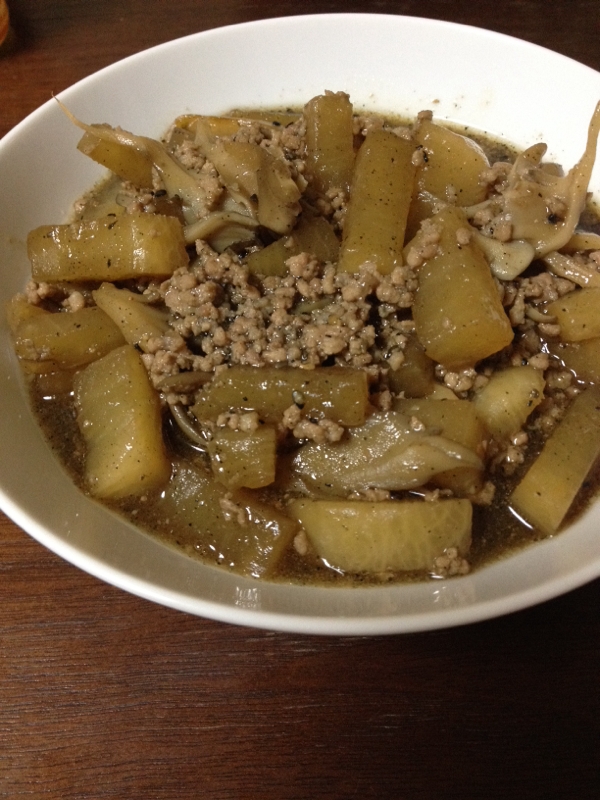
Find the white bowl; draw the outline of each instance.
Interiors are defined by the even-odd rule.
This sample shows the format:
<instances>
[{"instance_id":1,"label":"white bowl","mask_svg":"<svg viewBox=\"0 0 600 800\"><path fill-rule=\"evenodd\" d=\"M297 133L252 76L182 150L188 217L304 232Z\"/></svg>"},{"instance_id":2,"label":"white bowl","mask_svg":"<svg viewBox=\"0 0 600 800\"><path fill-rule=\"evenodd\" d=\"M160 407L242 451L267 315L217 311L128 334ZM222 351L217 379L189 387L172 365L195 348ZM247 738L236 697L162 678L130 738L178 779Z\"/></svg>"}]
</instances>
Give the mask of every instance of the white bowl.
<instances>
[{"instance_id":1,"label":"white bowl","mask_svg":"<svg viewBox=\"0 0 600 800\"><path fill-rule=\"evenodd\" d=\"M600 74L566 58L530 44L487 31L442 22L397 16L345 14L285 18L238 25L197 34L142 52L89 77L61 94L61 99L81 120L111 123L144 135L160 135L177 115L186 112L219 113L235 107L298 105L326 89L349 91L354 103L368 108L410 114L429 107L439 117L470 125L522 146L546 140L550 157L570 167L584 150L588 122L600 94ZM333 589L270 584L242 578L189 559L139 531L77 491L48 448L29 409L4 318L0 322L0 442L0 506L6 514L42 544L87 572L137 595L195 614L237 624L305 633L356 635L392 633L447 627L501 615L559 595L600 575L600 507L593 507L567 531L460 579L377 588ZM28 231L37 225L63 221L72 203L103 171L75 150L79 135L52 99L15 128L0 142L0 305L23 287L29 272L24 243ZM591 188L600 188L600 169L595 170Z\"/></svg>"}]
</instances>

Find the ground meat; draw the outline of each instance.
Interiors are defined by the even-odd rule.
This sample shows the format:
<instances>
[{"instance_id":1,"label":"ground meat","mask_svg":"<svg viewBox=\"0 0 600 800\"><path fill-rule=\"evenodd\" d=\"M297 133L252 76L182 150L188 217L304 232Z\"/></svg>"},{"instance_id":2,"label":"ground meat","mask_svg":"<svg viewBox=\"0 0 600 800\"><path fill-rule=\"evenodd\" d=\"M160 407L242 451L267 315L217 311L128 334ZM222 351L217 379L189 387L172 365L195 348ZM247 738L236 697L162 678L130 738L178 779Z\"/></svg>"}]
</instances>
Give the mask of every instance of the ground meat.
<instances>
[{"instance_id":1,"label":"ground meat","mask_svg":"<svg viewBox=\"0 0 600 800\"><path fill-rule=\"evenodd\" d=\"M407 265L412 268L417 268L437 254L439 241L441 236L441 231L437 225L429 220L425 220L421 226L421 234L417 245L410 246L406 259Z\"/></svg>"},{"instance_id":2,"label":"ground meat","mask_svg":"<svg viewBox=\"0 0 600 800\"><path fill-rule=\"evenodd\" d=\"M466 575L470 570L470 566L467 560L459 556L457 548L448 548L443 555L436 558L433 565L433 574L437 577L445 578L457 575Z\"/></svg>"},{"instance_id":3,"label":"ground meat","mask_svg":"<svg viewBox=\"0 0 600 800\"><path fill-rule=\"evenodd\" d=\"M391 493L386 490L370 488L361 493L352 493L348 499L355 500L362 500L368 502L385 502L391 500Z\"/></svg>"},{"instance_id":4,"label":"ground meat","mask_svg":"<svg viewBox=\"0 0 600 800\"><path fill-rule=\"evenodd\" d=\"M292 430L300 423L302 416L301 410L298 405L294 404L286 409L283 413L282 421L282 425L285 429Z\"/></svg>"},{"instance_id":5,"label":"ground meat","mask_svg":"<svg viewBox=\"0 0 600 800\"><path fill-rule=\"evenodd\" d=\"M229 412L219 415L216 422L216 427L227 427L233 430L250 433L256 431L260 426L260 419L258 413L253 411L244 413Z\"/></svg>"},{"instance_id":6,"label":"ground meat","mask_svg":"<svg viewBox=\"0 0 600 800\"><path fill-rule=\"evenodd\" d=\"M206 165L206 159L193 139L185 137L181 139L177 145L173 149L173 153L181 164L187 169L192 170L197 173Z\"/></svg>"},{"instance_id":7,"label":"ground meat","mask_svg":"<svg viewBox=\"0 0 600 800\"><path fill-rule=\"evenodd\" d=\"M458 372L445 371L443 368L438 371L443 377L444 384L457 394L465 393L474 387L475 381L477 377L477 371L473 368L468 368Z\"/></svg>"},{"instance_id":8,"label":"ground meat","mask_svg":"<svg viewBox=\"0 0 600 800\"><path fill-rule=\"evenodd\" d=\"M294 538L293 543L294 548L297 553L301 556L306 556L309 550L309 540L304 530L300 530Z\"/></svg>"},{"instance_id":9,"label":"ground meat","mask_svg":"<svg viewBox=\"0 0 600 800\"><path fill-rule=\"evenodd\" d=\"M475 494L470 495L470 500L474 505L489 506L492 504L496 491L496 486L492 481L487 480L481 490Z\"/></svg>"},{"instance_id":10,"label":"ground meat","mask_svg":"<svg viewBox=\"0 0 600 800\"><path fill-rule=\"evenodd\" d=\"M340 441L344 432L344 428L340 425L332 420L322 419L317 422L306 419L301 419L292 430L293 436L297 439L303 439L314 442L318 444L328 443L332 443Z\"/></svg>"},{"instance_id":11,"label":"ground meat","mask_svg":"<svg viewBox=\"0 0 600 800\"><path fill-rule=\"evenodd\" d=\"M241 526L247 525L248 521L247 511L244 507L233 501L230 493L226 493L219 501L225 520L234 520Z\"/></svg>"}]
</instances>

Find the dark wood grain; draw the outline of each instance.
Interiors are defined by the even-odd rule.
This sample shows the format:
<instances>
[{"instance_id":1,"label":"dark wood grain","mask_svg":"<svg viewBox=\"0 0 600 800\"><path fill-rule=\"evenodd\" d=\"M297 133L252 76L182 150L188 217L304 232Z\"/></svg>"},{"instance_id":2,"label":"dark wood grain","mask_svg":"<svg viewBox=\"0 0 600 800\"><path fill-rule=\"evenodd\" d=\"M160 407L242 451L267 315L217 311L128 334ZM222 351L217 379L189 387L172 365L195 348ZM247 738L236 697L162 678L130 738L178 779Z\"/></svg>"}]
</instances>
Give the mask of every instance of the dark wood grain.
<instances>
[{"instance_id":1,"label":"dark wood grain","mask_svg":"<svg viewBox=\"0 0 600 800\"><path fill-rule=\"evenodd\" d=\"M600 580L544 605L497 620L446 631L376 639L300 637L226 626L159 607L102 583L55 557L4 517L0 518L0 798L107 798L240 800L330 798L597 798L600 781ZM0 136L54 93L117 59L172 38L221 25L269 16L336 11L366 11L427 16L486 27L545 45L600 70L598 0L481 0L477 3L443 0L259 2L244 0L9 0L16 34L11 52L0 58Z\"/></svg>"}]
</instances>

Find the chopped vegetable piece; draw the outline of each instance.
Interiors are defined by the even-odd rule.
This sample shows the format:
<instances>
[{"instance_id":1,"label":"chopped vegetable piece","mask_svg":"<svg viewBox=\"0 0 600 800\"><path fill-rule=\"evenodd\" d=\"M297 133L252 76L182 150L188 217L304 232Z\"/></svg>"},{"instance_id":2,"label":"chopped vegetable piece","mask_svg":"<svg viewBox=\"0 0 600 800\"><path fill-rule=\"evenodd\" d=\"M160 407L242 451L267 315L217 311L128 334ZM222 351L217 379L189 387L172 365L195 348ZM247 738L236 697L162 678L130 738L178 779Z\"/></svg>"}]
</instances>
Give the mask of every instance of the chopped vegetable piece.
<instances>
[{"instance_id":1,"label":"chopped vegetable piece","mask_svg":"<svg viewBox=\"0 0 600 800\"><path fill-rule=\"evenodd\" d=\"M428 399L457 401L459 398L447 385L439 383L435 383L433 390L425 397Z\"/></svg>"},{"instance_id":2,"label":"chopped vegetable piece","mask_svg":"<svg viewBox=\"0 0 600 800\"><path fill-rule=\"evenodd\" d=\"M258 210L258 222L278 234L286 234L291 231L301 210L300 202L301 192L292 177L288 165L260 147L260 163L256 174L257 184Z\"/></svg>"},{"instance_id":3,"label":"chopped vegetable piece","mask_svg":"<svg viewBox=\"0 0 600 800\"><path fill-rule=\"evenodd\" d=\"M191 223L211 209L214 198L207 193L201 181L173 158L163 143L148 137L138 136L119 128L114 128L107 124L95 124L89 125L78 120L61 102L57 100L64 113L76 126L105 143L118 144L135 152L145 154L160 175L166 191L171 198L178 196L182 202L182 210L186 222Z\"/></svg>"},{"instance_id":4,"label":"chopped vegetable piece","mask_svg":"<svg viewBox=\"0 0 600 800\"><path fill-rule=\"evenodd\" d=\"M388 378L390 387L397 394L404 393L404 397L415 398L427 396L433 390L435 383L434 373L435 363L426 354L422 345L414 335L408 338L403 351L404 359L400 367L390 370Z\"/></svg>"},{"instance_id":5,"label":"chopped vegetable piece","mask_svg":"<svg viewBox=\"0 0 600 800\"><path fill-rule=\"evenodd\" d=\"M308 370L285 367L256 367L234 366L217 376L208 386L205 393L191 409L199 420L214 420L221 414L233 409L255 411L264 422L277 424L284 411L302 398L300 405L304 416L314 416L324 417L344 425L360 425L365 421L369 406L367 374L362 370L342 367L325 367Z\"/></svg>"},{"instance_id":6,"label":"chopped vegetable piece","mask_svg":"<svg viewBox=\"0 0 600 800\"><path fill-rule=\"evenodd\" d=\"M306 123L306 170L311 184L318 193L325 194L332 189L348 190L351 181L355 158L353 143L353 109L348 95L342 92L323 94L312 99L304 108L304 115Z\"/></svg>"},{"instance_id":7,"label":"chopped vegetable piece","mask_svg":"<svg viewBox=\"0 0 600 800\"><path fill-rule=\"evenodd\" d=\"M466 217L459 208L448 207L432 218L442 231L437 254L418 269L418 288L413 308L413 314L417 335L429 357L451 369L471 366L480 360L501 350L512 341L514 335L511 324L504 310L488 264L482 252L474 242L460 243L457 233L466 226Z\"/></svg>"},{"instance_id":8,"label":"chopped vegetable piece","mask_svg":"<svg viewBox=\"0 0 600 800\"><path fill-rule=\"evenodd\" d=\"M506 368L493 374L488 382L473 398L474 407L493 435L500 439L506 439L520 430L527 420L529 416L542 401L544 396L545 381L542 372L531 366L526 365Z\"/></svg>"},{"instance_id":9,"label":"chopped vegetable piece","mask_svg":"<svg viewBox=\"0 0 600 800\"><path fill-rule=\"evenodd\" d=\"M91 307L72 312L53 313L37 309L38 313L23 321L17 326L14 336L16 353L23 362L25 369L31 372L51 372L57 370L68 370L83 366L105 355L115 348L123 344L125 340L119 329L103 310Z\"/></svg>"},{"instance_id":10,"label":"chopped vegetable piece","mask_svg":"<svg viewBox=\"0 0 600 800\"><path fill-rule=\"evenodd\" d=\"M556 356L562 361L566 368L573 371L578 379L596 384L600 383L600 338L591 338L579 342L563 343L552 343L549 348L551 353Z\"/></svg>"},{"instance_id":11,"label":"chopped vegetable piece","mask_svg":"<svg viewBox=\"0 0 600 800\"><path fill-rule=\"evenodd\" d=\"M140 357L131 345L127 343L85 368L75 377L75 399L78 423L86 445L85 479L91 493L98 498L119 498L139 494L159 488L168 481L171 469L164 447L159 398L152 386Z\"/></svg>"},{"instance_id":12,"label":"chopped vegetable piece","mask_svg":"<svg viewBox=\"0 0 600 800\"><path fill-rule=\"evenodd\" d=\"M13 296L6 306L6 318L13 337L22 323L34 318L47 315L49 312L42 308L29 302L24 294L18 294Z\"/></svg>"},{"instance_id":13,"label":"chopped vegetable piece","mask_svg":"<svg viewBox=\"0 0 600 800\"><path fill-rule=\"evenodd\" d=\"M176 462L173 476L157 504L163 515L170 520L169 526L182 529L182 535L196 550L200 549L207 560L226 567L238 573L257 578L268 577L274 570L283 553L289 546L298 529L297 522L272 506L258 500L250 490L239 490L231 492L221 484L205 469L190 463Z\"/></svg>"},{"instance_id":14,"label":"chopped vegetable piece","mask_svg":"<svg viewBox=\"0 0 600 800\"><path fill-rule=\"evenodd\" d=\"M78 144L78 150L117 175L123 180L130 181L135 187L153 189L152 168L152 162L148 153L123 144L117 141L105 140L99 138L92 133L86 131Z\"/></svg>"},{"instance_id":15,"label":"chopped vegetable piece","mask_svg":"<svg viewBox=\"0 0 600 800\"><path fill-rule=\"evenodd\" d=\"M286 234L290 232L301 209L299 202L301 192L292 177L290 169L287 163L275 157L264 148L251 142L217 141L205 123L200 121L196 125L196 141L202 151L214 164L223 182L234 195L241 195L246 201L257 200L257 213L260 224L278 234Z\"/></svg>"},{"instance_id":16,"label":"chopped vegetable piece","mask_svg":"<svg viewBox=\"0 0 600 800\"><path fill-rule=\"evenodd\" d=\"M394 409L408 416L417 418L421 422L430 430L437 431L442 435L466 447L481 456L484 450L484 443L489 436L486 427L473 403L467 400L455 399L454 401L434 399L425 397L417 399L397 399L393 405Z\"/></svg>"},{"instance_id":17,"label":"chopped vegetable piece","mask_svg":"<svg viewBox=\"0 0 600 800\"><path fill-rule=\"evenodd\" d=\"M229 247L237 243L249 243L253 241L255 236L255 230L258 226L258 221L247 215L233 211L217 211L202 219L185 227L184 233L186 244L192 244L199 239L207 241L214 250L220 253Z\"/></svg>"},{"instance_id":18,"label":"chopped vegetable piece","mask_svg":"<svg viewBox=\"0 0 600 800\"><path fill-rule=\"evenodd\" d=\"M300 112L288 111L272 111L268 109L245 109L236 114L236 112L230 112L234 115L239 116L240 120L257 120L261 122L266 123L275 127L284 127L299 120L301 116Z\"/></svg>"},{"instance_id":19,"label":"chopped vegetable piece","mask_svg":"<svg viewBox=\"0 0 600 800\"><path fill-rule=\"evenodd\" d=\"M251 432L221 428L216 431L208 445L213 474L217 480L232 490L242 487L255 489L270 485L275 480L277 447L276 428L264 425Z\"/></svg>"},{"instance_id":20,"label":"chopped vegetable piece","mask_svg":"<svg viewBox=\"0 0 600 800\"><path fill-rule=\"evenodd\" d=\"M362 265L369 262L375 265L381 274L389 274L395 266L402 264L402 252L408 212L414 184L415 168L413 162L414 142L399 137L390 131L376 130L369 133L359 151L354 172L344 229L338 271L357 272Z\"/></svg>"},{"instance_id":21,"label":"chopped vegetable piece","mask_svg":"<svg viewBox=\"0 0 600 800\"><path fill-rule=\"evenodd\" d=\"M576 231L565 245L561 249L562 252L567 253L574 253L578 251L583 251L600 250L600 234L587 231Z\"/></svg>"},{"instance_id":22,"label":"chopped vegetable piece","mask_svg":"<svg viewBox=\"0 0 600 800\"><path fill-rule=\"evenodd\" d=\"M107 314L119 328L124 338L128 343L139 346L143 350L147 350L148 340L162 336L169 330L168 321L168 312L154 307L143 301L144 297L125 289L119 289L112 284L105 282L96 290L91 293L97 305Z\"/></svg>"},{"instance_id":23,"label":"chopped vegetable piece","mask_svg":"<svg viewBox=\"0 0 600 800\"><path fill-rule=\"evenodd\" d=\"M472 235L484 254L489 263L492 273L498 278L505 281L512 280L522 273L531 263L535 256L535 249L530 243L524 240L513 240L505 243L491 237L482 235L479 231L472 229Z\"/></svg>"},{"instance_id":24,"label":"chopped vegetable piece","mask_svg":"<svg viewBox=\"0 0 600 800\"><path fill-rule=\"evenodd\" d=\"M261 165L261 149L256 143L233 141L214 141L212 133L204 120L196 127L196 138L202 149L208 155L215 166L224 184L235 192L239 192L248 199L258 194L257 179L257 173Z\"/></svg>"},{"instance_id":25,"label":"chopped vegetable piece","mask_svg":"<svg viewBox=\"0 0 600 800\"><path fill-rule=\"evenodd\" d=\"M239 129L240 125L237 119L230 117L204 116L192 114L178 116L174 123L174 127L182 128L194 132L198 124L204 125L210 132L214 136L230 136L235 134Z\"/></svg>"},{"instance_id":26,"label":"chopped vegetable piece","mask_svg":"<svg viewBox=\"0 0 600 800\"><path fill-rule=\"evenodd\" d=\"M545 255L542 260L548 269L549 272L557 276L565 278L579 286L583 287L600 289L600 273L594 263L590 261L582 263L582 259L572 257L559 252L554 251Z\"/></svg>"},{"instance_id":27,"label":"chopped vegetable piece","mask_svg":"<svg viewBox=\"0 0 600 800\"><path fill-rule=\"evenodd\" d=\"M405 236L405 242L408 242L403 252L406 257L411 241L418 233L423 221L431 217L440 210L446 203L428 192L422 191L418 192L415 190L412 197L407 222Z\"/></svg>"},{"instance_id":28,"label":"chopped vegetable piece","mask_svg":"<svg viewBox=\"0 0 600 800\"><path fill-rule=\"evenodd\" d=\"M471 139L441 126L430 120L424 119L419 122L414 135L416 143L425 151L426 157L417 172L416 187L418 193L426 192L444 201L454 201L461 206L469 206L483 201L486 196L486 186L480 182L480 174L489 167L489 162L482 149Z\"/></svg>"},{"instance_id":29,"label":"chopped vegetable piece","mask_svg":"<svg viewBox=\"0 0 600 800\"><path fill-rule=\"evenodd\" d=\"M600 129L600 101L596 107L590 121L585 150L577 164L564 176L541 162L547 148L543 143L536 144L519 154L510 171L504 193L505 201L505 210L511 222L513 239L527 239L534 247L538 258L569 243L586 203L587 189L595 162L597 142ZM559 207L560 213L552 213L550 209Z\"/></svg>"},{"instance_id":30,"label":"chopped vegetable piece","mask_svg":"<svg viewBox=\"0 0 600 800\"><path fill-rule=\"evenodd\" d=\"M179 267L186 265L189 260L185 247L182 224L174 217L136 213L68 224L38 227L29 234L27 242L28 254L31 261L33 278L37 281L122 280L141 276L168 277Z\"/></svg>"},{"instance_id":31,"label":"chopped vegetable piece","mask_svg":"<svg viewBox=\"0 0 600 800\"><path fill-rule=\"evenodd\" d=\"M541 453L511 495L510 502L523 518L543 533L552 534L558 530L587 475L600 454L600 388L590 387L577 396L564 417L545 444Z\"/></svg>"},{"instance_id":32,"label":"chopped vegetable piece","mask_svg":"<svg viewBox=\"0 0 600 800\"><path fill-rule=\"evenodd\" d=\"M293 458L292 471L305 489L329 495L346 496L352 492L364 492L372 488L394 491L414 488L424 485L437 475L456 468L466 467L481 471L483 467L482 461L474 451L446 437L425 428L415 430L408 415L392 411L371 415L363 426L349 429L345 439L335 444L305 444Z\"/></svg>"},{"instance_id":33,"label":"chopped vegetable piece","mask_svg":"<svg viewBox=\"0 0 600 800\"><path fill-rule=\"evenodd\" d=\"M301 524L320 557L334 568L353 573L397 571L431 570L435 559L449 548L455 548L462 557L469 551L471 538L472 506L468 500L452 499L431 503L416 501L378 502L313 500L293 500L288 510Z\"/></svg>"},{"instance_id":34,"label":"chopped vegetable piece","mask_svg":"<svg viewBox=\"0 0 600 800\"><path fill-rule=\"evenodd\" d=\"M336 262L339 251L339 242L330 224L325 218L303 214L299 218L296 226L289 236L278 239L261 250L251 253L246 260L247 266L252 274L266 276L276 275L281 276L286 275L289 271L285 261L291 257L304 252L314 256L322 262Z\"/></svg>"},{"instance_id":35,"label":"chopped vegetable piece","mask_svg":"<svg viewBox=\"0 0 600 800\"><path fill-rule=\"evenodd\" d=\"M550 303L546 307L548 314L555 317L560 327L560 337L562 341L573 342L593 338L600 336L600 288L586 288L573 291Z\"/></svg>"},{"instance_id":36,"label":"chopped vegetable piece","mask_svg":"<svg viewBox=\"0 0 600 800\"><path fill-rule=\"evenodd\" d=\"M439 432L443 436L468 448L483 459L489 434L471 401L454 398L452 401L427 397L419 399L399 399L394 402L393 408L420 421L431 431ZM452 490L455 495L460 497L473 495L483 487L483 464L479 467L461 466L435 475L431 481L435 486Z\"/></svg>"}]
</instances>

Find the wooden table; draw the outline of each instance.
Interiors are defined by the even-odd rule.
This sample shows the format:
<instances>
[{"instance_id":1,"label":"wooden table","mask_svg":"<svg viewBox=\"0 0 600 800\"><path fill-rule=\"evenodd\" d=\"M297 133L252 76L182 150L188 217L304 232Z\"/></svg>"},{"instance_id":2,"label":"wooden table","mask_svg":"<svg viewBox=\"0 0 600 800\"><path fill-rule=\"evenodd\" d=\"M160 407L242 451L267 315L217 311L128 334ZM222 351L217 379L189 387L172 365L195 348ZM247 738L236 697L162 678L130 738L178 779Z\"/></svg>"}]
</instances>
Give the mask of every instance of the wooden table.
<instances>
[{"instance_id":1,"label":"wooden table","mask_svg":"<svg viewBox=\"0 0 600 800\"><path fill-rule=\"evenodd\" d=\"M0 518L0 798L107 798L239 800L333 798L586 798L600 797L600 580L537 608L501 619L451 630L385 638L325 638L293 636L232 627L156 606L104 584L58 559L4 517ZM435 17L486 27L545 45L600 69L598 0L481 0L477 3L443 0L318 1L192 0L9 0L16 36L12 51L0 58L0 136L54 93L111 62L160 42L200 30L261 17L331 11L373 11Z\"/></svg>"}]
</instances>

